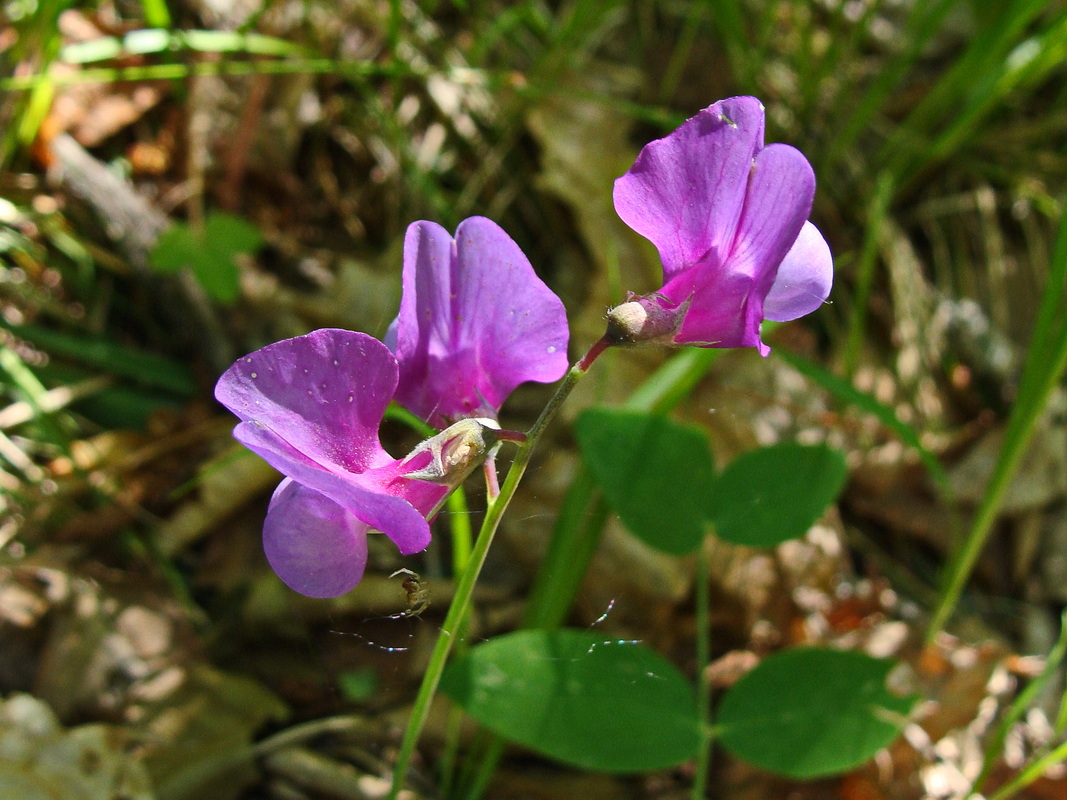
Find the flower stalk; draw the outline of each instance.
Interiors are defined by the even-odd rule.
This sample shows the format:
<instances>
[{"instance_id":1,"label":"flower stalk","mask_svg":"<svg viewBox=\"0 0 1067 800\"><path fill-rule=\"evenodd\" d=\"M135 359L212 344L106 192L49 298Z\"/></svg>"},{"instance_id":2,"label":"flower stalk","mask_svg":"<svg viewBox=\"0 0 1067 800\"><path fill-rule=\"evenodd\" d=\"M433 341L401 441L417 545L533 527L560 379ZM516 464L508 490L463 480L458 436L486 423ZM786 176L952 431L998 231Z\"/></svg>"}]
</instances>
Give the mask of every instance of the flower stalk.
<instances>
[{"instance_id":1,"label":"flower stalk","mask_svg":"<svg viewBox=\"0 0 1067 800\"><path fill-rule=\"evenodd\" d=\"M414 751L422 732L449 656L470 615L473 592L501 519L516 491L541 437L565 401L596 358L607 346L597 342L585 356L569 369L560 385L527 434L525 443L521 444L497 496L489 504L466 569L461 575L418 691L396 761L389 798L395 800L404 784Z\"/></svg>"}]
</instances>

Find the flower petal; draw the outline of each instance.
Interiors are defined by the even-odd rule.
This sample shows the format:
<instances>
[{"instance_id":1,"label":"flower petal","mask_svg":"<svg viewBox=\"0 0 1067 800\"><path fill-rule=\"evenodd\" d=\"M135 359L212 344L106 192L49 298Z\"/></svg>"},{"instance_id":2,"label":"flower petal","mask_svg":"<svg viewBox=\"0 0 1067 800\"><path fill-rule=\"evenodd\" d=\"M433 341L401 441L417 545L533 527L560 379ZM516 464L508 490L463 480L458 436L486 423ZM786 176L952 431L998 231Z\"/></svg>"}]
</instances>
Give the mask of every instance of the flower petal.
<instances>
[{"instance_id":1,"label":"flower petal","mask_svg":"<svg viewBox=\"0 0 1067 800\"><path fill-rule=\"evenodd\" d=\"M422 505L427 501L424 495L432 497L434 488L443 495L448 489L427 484L431 489L407 486L420 481L397 481L395 471L384 474L388 485L382 485L383 475L372 470L365 475L329 470L311 460L270 429L258 422L241 422L234 430L235 438L265 460L281 473L306 487L324 495L359 520L387 535L404 555L424 550L430 541L429 526L422 512L411 504L403 494L411 490ZM392 467L400 462L390 461L382 467Z\"/></svg>"},{"instance_id":2,"label":"flower petal","mask_svg":"<svg viewBox=\"0 0 1067 800\"><path fill-rule=\"evenodd\" d=\"M456 235L460 276L458 310L461 327L457 345L478 354L478 390L495 408L499 407L514 388L525 381L550 382L560 379L568 368L567 348L569 331L563 303L536 274L529 261L515 242L495 223L483 217L472 217L459 224Z\"/></svg>"},{"instance_id":3,"label":"flower petal","mask_svg":"<svg viewBox=\"0 0 1067 800\"><path fill-rule=\"evenodd\" d=\"M665 138L651 142L643 148L632 168L615 182L614 203L618 214L630 227L656 245L664 266L665 284L679 272L696 263L709 260L721 262L734 237L742 211L752 160L763 145L764 113L762 104L754 97L736 97L717 102L689 120Z\"/></svg>"},{"instance_id":4,"label":"flower petal","mask_svg":"<svg viewBox=\"0 0 1067 800\"><path fill-rule=\"evenodd\" d=\"M722 266L709 262L698 264L679 277L692 286L694 292L689 312L674 342L695 343L714 341L717 347L756 346L764 356L770 351L760 340L760 324L763 319L763 302L770 290L779 265L797 238L810 211L815 189L814 173L801 152L787 145L773 144L760 151L755 160L741 218L732 245ZM727 321L736 324L732 333L724 332L722 327Z\"/></svg>"},{"instance_id":5,"label":"flower petal","mask_svg":"<svg viewBox=\"0 0 1067 800\"><path fill-rule=\"evenodd\" d=\"M810 209L814 193L814 176L806 158L791 146L774 144L760 151L755 160L741 218L733 241L723 263L710 259L695 264L667 283L660 293L676 304L691 300L680 330L673 341L678 344L702 344L715 347L757 347L764 356L770 351L760 340L760 324L763 318L763 301L770 289L778 266L797 237Z\"/></svg>"},{"instance_id":6,"label":"flower petal","mask_svg":"<svg viewBox=\"0 0 1067 800\"><path fill-rule=\"evenodd\" d=\"M740 222L724 266L730 273L748 276L761 288L760 300L769 292L778 267L797 238L811 210L815 188L814 173L804 155L789 145L773 144L760 151L755 160Z\"/></svg>"},{"instance_id":7,"label":"flower petal","mask_svg":"<svg viewBox=\"0 0 1067 800\"><path fill-rule=\"evenodd\" d=\"M453 288L455 281L455 244L449 232L435 222L421 221L410 224L405 235L401 302L398 316L387 333L386 340L393 349L401 366L395 399L422 419L432 419L454 412L452 388L454 377L448 364L456 359L453 324Z\"/></svg>"},{"instance_id":8,"label":"flower petal","mask_svg":"<svg viewBox=\"0 0 1067 800\"><path fill-rule=\"evenodd\" d=\"M761 346L759 335L759 303L753 303L753 280L747 275L726 270L711 263L704 263L682 272L659 291L657 295L667 299L671 305L678 307L689 302L680 330L674 337L674 343L721 348Z\"/></svg>"},{"instance_id":9,"label":"flower petal","mask_svg":"<svg viewBox=\"0 0 1067 800\"><path fill-rule=\"evenodd\" d=\"M367 561L367 526L324 495L287 479L279 485L272 498L264 525L263 538L264 550L271 567L290 588L307 596L319 598L337 597L348 592L361 580Z\"/></svg>"},{"instance_id":10,"label":"flower petal","mask_svg":"<svg viewBox=\"0 0 1067 800\"><path fill-rule=\"evenodd\" d=\"M425 480L406 478L405 476L426 467L432 457L430 452L425 451L414 456L410 455L403 459L369 471L358 477L359 481L365 485L373 485L386 494L399 498L416 509L424 519L429 519L450 491L448 485ZM401 547L401 552L417 552L425 546L408 551Z\"/></svg>"},{"instance_id":11,"label":"flower petal","mask_svg":"<svg viewBox=\"0 0 1067 800\"><path fill-rule=\"evenodd\" d=\"M828 244L815 226L810 222L806 222L797 238L780 265L773 285L764 303L764 312L766 319L782 322L793 320L817 310L826 300L831 290L833 278L833 261Z\"/></svg>"},{"instance_id":12,"label":"flower petal","mask_svg":"<svg viewBox=\"0 0 1067 800\"><path fill-rule=\"evenodd\" d=\"M245 422L254 422L269 429L300 453L325 468L357 472L392 461L378 440L378 428L397 381L397 360L382 343L365 334L335 329L323 329L265 347L237 361L217 382L215 397Z\"/></svg>"},{"instance_id":13,"label":"flower petal","mask_svg":"<svg viewBox=\"0 0 1067 800\"><path fill-rule=\"evenodd\" d=\"M459 224L455 241L439 224L418 221L409 227L405 241L403 295L394 335L401 376L395 398L405 407L440 427L459 418L478 416L494 418L509 393L519 384L528 381L549 382L560 378L566 370L568 330L564 308L558 297L538 278L525 255L499 226L484 217L473 217Z\"/></svg>"}]
</instances>

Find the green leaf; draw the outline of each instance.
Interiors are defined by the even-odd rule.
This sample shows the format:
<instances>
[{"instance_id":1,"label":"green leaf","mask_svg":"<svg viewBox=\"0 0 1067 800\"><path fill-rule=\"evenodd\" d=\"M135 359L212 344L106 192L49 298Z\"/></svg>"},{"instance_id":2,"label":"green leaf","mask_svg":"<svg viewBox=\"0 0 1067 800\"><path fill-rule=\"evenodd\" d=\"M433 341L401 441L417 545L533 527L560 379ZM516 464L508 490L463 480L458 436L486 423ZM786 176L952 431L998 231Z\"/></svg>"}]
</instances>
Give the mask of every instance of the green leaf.
<instances>
[{"instance_id":1,"label":"green leaf","mask_svg":"<svg viewBox=\"0 0 1067 800\"><path fill-rule=\"evenodd\" d=\"M715 534L725 541L756 547L770 547L792 538L802 537L843 488L847 473L844 458L840 453L824 445L807 446L793 443L784 443L747 452L733 461L716 480L710 503L710 514L715 526Z\"/></svg>"},{"instance_id":2,"label":"green leaf","mask_svg":"<svg viewBox=\"0 0 1067 800\"><path fill-rule=\"evenodd\" d=\"M715 479L707 437L698 427L679 424L661 416L629 411L590 409L580 415L575 424L575 433L582 453L611 507L632 532L653 547L672 554L689 553L699 545L705 530L707 498Z\"/></svg>"},{"instance_id":3,"label":"green leaf","mask_svg":"<svg viewBox=\"0 0 1067 800\"><path fill-rule=\"evenodd\" d=\"M673 665L638 643L610 640L589 630L561 630L552 631L526 630L499 637L474 648L447 668L441 680L441 690L475 719L494 732L565 763L596 770L625 772L667 768L693 757L701 741L693 689Z\"/></svg>"},{"instance_id":4,"label":"green leaf","mask_svg":"<svg viewBox=\"0 0 1067 800\"><path fill-rule=\"evenodd\" d=\"M217 249L212 245L207 245L194 265L194 273L198 281L210 296L222 303L232 303L239 296L239 272L232 255Z\"/></svg>"},{"instance_id":5,"label":"green leaf","mask_svg":"<svg viewBox=\"0 0 1067 800\"><path fill-rule=\"evenodd\" d=\"M363 668L344 671L338 675L338 687L345 700L352 702L364 702L373 698L380 690L380 684L377 671L371 668Z\"/></svg>"},{"instance_id":6,"label":"green leaf","mask_svg":"<svg viewBox=\"0 0 1067 800\"><path fill-rule=\"evenodd\" d=\"M896 662L873 658L862 653L814 648L800 648L773 654L735 684L724 697L717 716L719 740L730 752L762 768L795 778L808 778L839 773L861 764L896 738L915 699L892 694L886 686L886 678Z\"/></svg>"},{"instance_id":7,"label":"green leaf","mask_svg":"<svg viewBox=\"0 0 1067 800\"><path fill-rule=\"evenodd\" d=\"M162 232L149 254L149 263L156 271L164 273L173 273L185 268L193 268L199 257L201 245L191 228L181 223L175 223Z\"/></svg>"},{"instance_id":8,"label":"green leaf","mask_svg":"<svg viewBox=\"0 0 1067 800\"><path fill-rule=\"evenodd\" d=\"M237 254L255 252L263 243L262 234L254 225L238 217L229 214L213 212L206 217L202 233L182 223L175 223L162 234L150 254L150 263L157 271L174 272L184 268L190 268L201 286L215 299L223 303L232 303L240 295L239 270L234 260Z\"/></svg>"},{"instance_id":9,"label":"green leaf","mask_svg":"<svg viewBox=\"0 0 1067 800\"><path fill-rule=\"evenodd\" d=\"M254 252L263 245L263 236L256 226L237 216L215 211L207 216L204 226L204 239L213 249L230 256L240 253Z\"/></svg>"}]
</instances>

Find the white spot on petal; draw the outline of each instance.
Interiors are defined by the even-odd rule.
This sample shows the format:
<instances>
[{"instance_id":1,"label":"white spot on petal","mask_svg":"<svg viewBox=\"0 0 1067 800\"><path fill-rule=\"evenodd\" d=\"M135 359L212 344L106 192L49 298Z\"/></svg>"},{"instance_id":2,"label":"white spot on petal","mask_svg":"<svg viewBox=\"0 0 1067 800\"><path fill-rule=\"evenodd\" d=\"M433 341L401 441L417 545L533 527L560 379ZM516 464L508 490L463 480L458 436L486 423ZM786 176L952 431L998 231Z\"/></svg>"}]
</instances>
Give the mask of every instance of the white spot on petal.
<instances>
[{"instance_id":1,"label":"white spot on petal","mask_svg":"<svg viewBox=\"0 0 1067 800\"><path fill-rule=\"evenodd\" d=\"M254 372L251 373L251 378L255 379L258 378L258 373Z\"/></svg>"}]
</instances>

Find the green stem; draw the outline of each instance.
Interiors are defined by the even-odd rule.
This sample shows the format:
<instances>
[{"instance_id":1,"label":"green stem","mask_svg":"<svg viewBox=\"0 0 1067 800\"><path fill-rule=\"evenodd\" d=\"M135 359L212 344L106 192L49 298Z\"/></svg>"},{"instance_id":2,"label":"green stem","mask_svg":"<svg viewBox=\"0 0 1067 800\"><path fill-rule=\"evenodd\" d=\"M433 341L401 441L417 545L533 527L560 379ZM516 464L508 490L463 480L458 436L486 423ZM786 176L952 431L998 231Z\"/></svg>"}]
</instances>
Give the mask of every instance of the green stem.
<instances>
[{"instance_id":1,"label":"green stem","mask_svg":"<svg viewBox=\"0 0 1067 800\"><path fill-rule=\"evenodd\" d=\"M985 755L981 772L972 787L972 792L981 793L987 780L1003 751L1005 741L1016 724L1033 705L1035 700L1046 688L1050 680L1054 680L1059 674L1061 664L1067 652L1067 611L1061 617L1060 633L1049 653L1041 673L1033 680L1018 695L1010 705L1000 721L996 731L985 747Z\"/></svg>"},{"instance_id":2,"label":"green stem","mask_svg":"<svg viewBox=\"0 0 1067 800\"><path fill-rule=\"evenodd\" d=\"M556 628L563 622L599 544L610 511L587 467L580 463L572 480L551 537L548 550L536 575L523 625L529 628ZM669 412L689 395L722 351L711 349L689 348L675 355L635 390L624 404L627 409L662 414Z\"/></svg>"},{"instance_id":3,"label":"green stem","mask_svg":"<svg viewBox=\"0 0 1067 800\"><path fill-rule=\"evenodd\" d=\"M1048 399L1067 366L1067 213L1061 219L1048 277L1022 375L1017 399L1010 416L1002 448L991 479L965 540L953 556L948 569L940 602L933 615L927 631L927 641L931 642L948 621L989 535L992 531L1008 489L1018 470Z\"/></svg>"},{"instance_id":4,"label":"green stem","mask_svg":"<svg viewBox=\"0 0 1067 800\"><path fill-rule=\"evenodd\" d=\"M696 676L698 711L701 724L702 741L697 756L692 795L693 800L704 800L712 751L712 742L711 685L706 674L711 655L710 608L710 568L706 545L703 541L697 553L695 597L696 605Z\"/></svg>"},{"instance_id":5,"label":"green stem","mask_svg":"<svg viewBox=\"0 0 1067 800\"><path fill-rule=\"evenodd\" d=\"M546 554L538 571L524 620L524 627L549 629L559 627L569 611L579 587L599 544L610 510L586 467L580 465L567 493ZM665 415L688 397L723 351L714 349L687 348L672 357L630 395L624 406L628 409ZM468 800L478 800L489 781L504 750L502 739L494 737L493 743L482 757L474 781L461 796Z\"/></svg>"},{"instance_id":6,"label":"green stem","mask_svg":"<svg viewBox=\"0 0 1067 800\"><path fill-rule=\"evenodd\" d=\"M488 786L506 746L505 740L501 737L493 735L478 762L478 770L473 779L461 796L469 800L473 800L482 797Z\"/></svg>"},{"instance_id":7,"label":"green stem","mask_svg":"<svg viewBox=\"0 0 1067 800\"><path fill-rule=\"evenodd\" d=\"M452 558L453 574L457 575L462 574L469 562L473 545L473 532L471 527L469 509L463 489L461 487L450 495L447 501L447 506L449 513L449 524L452 542Z\"/></svg>"},{"instance_id":8,"label":"green stem","mask_svg":"<svg viewBox=\"0 0 1067 800\"><path fill-rule=\"evenodd\" d=\"M571 487L564 499L546 552L532 588L523 621L523 627L553 629L561 625L569 610L600 541L609 510L606 502L598 491L595 479L585 463L579 463L571 482Z\"/></svg>"},{"instance_id":9,"label":"green stem","mask_svg":"<svg viewBox=\"0 0 1067 800\"><path fill-rule=\"evenodd\" d=\"M396 762L389 798L395 800L404 784L411 759L429 713L431 701L435 695L448 658L459 634L469 618L474 587L501 519L528 465L538 441L568 396L596 357L604 348L603 342L597 342L587 355L571 368L528 434L526 443L521 445L498 496L488 504L486 514L468 563L458 582L454 597L436 642L416 697Z\"/></svg>"},{"instance_id":10,"label":"green stem","mask_svg":"<svg viewBox=\"0 0 1067 800\"><path fill-rule=\"evenodd\" d=\"M1005 800L1032 783L1042 776L1047 770L1067 759L1067 741L1048 753L1030 764L1022 773L990 795L989 800Z\"/></svg>"},{"instance_id":11,"label":"green stem","mask_svg":"<svg viewBox=\"0 0 1067 800\"><path fill-rule=\"evenodd\" d=\"M461 486L448 497L449 524L452 542L452 575L462 575L470 561L473 544L473 534L465 492ZM449 714L444 747L439 766L439 772L443 794L447 796L455 777L454 772L459 750L463 711L457 707L452 707ZM468 627L464 625L460 632L456 646L461 654L465 648Z\"/></svg>"}]
</instances>

